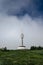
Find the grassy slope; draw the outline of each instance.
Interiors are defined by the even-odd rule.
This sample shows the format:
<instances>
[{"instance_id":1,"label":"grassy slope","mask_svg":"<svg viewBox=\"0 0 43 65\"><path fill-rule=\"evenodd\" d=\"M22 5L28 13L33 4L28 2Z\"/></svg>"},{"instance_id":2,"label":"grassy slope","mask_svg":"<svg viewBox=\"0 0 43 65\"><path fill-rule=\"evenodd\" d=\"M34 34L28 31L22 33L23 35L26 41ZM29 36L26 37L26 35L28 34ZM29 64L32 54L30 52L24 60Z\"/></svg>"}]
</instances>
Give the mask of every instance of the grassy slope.
<instances>
[{"instance_id":1,"label":"grassy slope","mask_svg":"<svg viewBox=\"0 0 43 65\"><path fill-rule=\"evenodd\" d=\"M1 64L4 65L14 65L12 64L16 65L43 65L43 50L14 50L10 51L5 51L7 52L3 51L0 51L0 64L1 65ZM3 63L4 64L2 64L2 63ZM6 64L6 63L7 63L8 64ZM10 63L11 63L11 64L10 64Z\"/></svg>"}]
</instances>

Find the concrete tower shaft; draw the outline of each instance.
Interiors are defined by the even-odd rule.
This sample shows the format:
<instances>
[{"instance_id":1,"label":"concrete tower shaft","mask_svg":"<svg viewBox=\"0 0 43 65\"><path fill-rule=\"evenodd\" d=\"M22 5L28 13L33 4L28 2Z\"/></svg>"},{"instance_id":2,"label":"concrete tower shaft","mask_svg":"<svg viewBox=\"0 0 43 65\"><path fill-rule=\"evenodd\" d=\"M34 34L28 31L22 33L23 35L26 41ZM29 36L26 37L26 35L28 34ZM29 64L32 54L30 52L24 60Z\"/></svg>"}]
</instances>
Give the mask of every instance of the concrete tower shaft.
<instances>
[{"instance_id":1,"label":"concrete tower shaft","mask_svg":"<svg viewBox=\"0 0 43 65\"><path fill-rule=\"evenodd\" d=\"M23 41L24 35L25 34L21 33L21 43L23 47Z\"/></svg>"}]
</instances>

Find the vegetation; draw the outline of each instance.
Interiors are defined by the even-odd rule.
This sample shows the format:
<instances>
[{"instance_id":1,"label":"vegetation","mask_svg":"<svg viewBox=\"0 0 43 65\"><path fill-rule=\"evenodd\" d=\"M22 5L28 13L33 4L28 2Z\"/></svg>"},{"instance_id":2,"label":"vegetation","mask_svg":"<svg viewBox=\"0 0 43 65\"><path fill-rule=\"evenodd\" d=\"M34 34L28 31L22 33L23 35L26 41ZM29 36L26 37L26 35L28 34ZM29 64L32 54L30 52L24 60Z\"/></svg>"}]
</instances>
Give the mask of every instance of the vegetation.
<instances>
[{"instance_id":1,"label":"vegetation","mask_svg":"<svg viewBox=\"0 0 43 65\"><path fill-rule=\"evenodd\" d=\"M43 65L43 50L8 50L10 51L6 50L5 51L6 47L3 51L1 49L0 52L0 65ZM6 51L7 51L7 52L6 53Z\"/></svg>"},{"instance_id":2,"label":"vegetation","mask_svg":"<svg viewBox=\"0 0 43 65\"><path fill-rule=\"evenodd\" d=\"M43 47L39 46L38 47L34 46L30 46L32 47L29 49L34 50L42 50L43 48Z\"/></svg>"}]
</instances>

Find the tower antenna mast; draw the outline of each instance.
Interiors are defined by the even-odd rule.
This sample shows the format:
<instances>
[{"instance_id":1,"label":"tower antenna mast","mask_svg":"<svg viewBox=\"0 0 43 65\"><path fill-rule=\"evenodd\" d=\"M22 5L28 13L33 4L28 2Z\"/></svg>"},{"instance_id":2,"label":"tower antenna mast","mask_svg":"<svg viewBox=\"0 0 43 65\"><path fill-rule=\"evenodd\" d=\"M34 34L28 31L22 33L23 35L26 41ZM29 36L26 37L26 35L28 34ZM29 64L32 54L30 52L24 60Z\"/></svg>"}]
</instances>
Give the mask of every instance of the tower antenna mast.
<instances>
[{"instance_id":1,"label":"tower antenna mast","mask_svg":"<svg viewBox=\"0 0 43 65\"><path fill-rule=\"evenodd\" d=\"M25 34L21 33L21 43L23 47L23 41L24 35Z\"/></svg>"}]
</instances>

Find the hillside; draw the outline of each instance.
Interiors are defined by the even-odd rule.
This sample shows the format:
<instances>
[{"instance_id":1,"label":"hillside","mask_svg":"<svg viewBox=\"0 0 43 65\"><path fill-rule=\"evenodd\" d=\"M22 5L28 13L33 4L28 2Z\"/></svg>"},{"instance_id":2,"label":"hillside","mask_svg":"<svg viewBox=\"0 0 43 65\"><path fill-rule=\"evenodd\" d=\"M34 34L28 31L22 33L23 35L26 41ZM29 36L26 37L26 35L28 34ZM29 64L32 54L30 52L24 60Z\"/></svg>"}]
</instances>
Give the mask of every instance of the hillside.
<instances>
[{"instance_id":1,"label":"hillside","mask_svg":"<svg viewBox=\"0 0 43 65\"><path fill-rule=\"evenodd\" d=\"M4 51L0 50L0 65L43 65L43 50L16 50Z\"/></svg>"}]
</instances>

